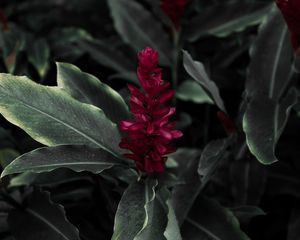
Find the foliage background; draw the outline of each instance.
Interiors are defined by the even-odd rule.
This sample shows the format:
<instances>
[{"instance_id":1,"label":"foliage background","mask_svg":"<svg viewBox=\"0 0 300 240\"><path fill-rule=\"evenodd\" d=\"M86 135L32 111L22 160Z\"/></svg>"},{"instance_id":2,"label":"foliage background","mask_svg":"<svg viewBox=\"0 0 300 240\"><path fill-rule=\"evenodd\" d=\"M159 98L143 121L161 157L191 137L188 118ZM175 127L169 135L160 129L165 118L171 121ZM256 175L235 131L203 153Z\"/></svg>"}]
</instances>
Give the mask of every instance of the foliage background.
<instances>
[{"instance_id":1,"label":"foliage background","mask_svg":"<svg viewBox=\"0 0 300 240\"><path fill-rule=\"evenodd\" d=\"M172 82L175 89L178 126L185 134L175 144L181 148L170 159L171 170L184 185L175 188L179 196L175 211L188 216L178 220L181 225L182 239L235 239L232 234L240 228L234 223L227 224L226 216L233 214L239 221L242 231L252 239L284 239L293 240L299 238L300 211L299 198L300 180L299 175L300 167L298 161L300 155L299 142L299 102L293 107L281 137L278 129L268 129L275 118L271 108L278 105L282 97L275 95L283 89L285 94L293 88L299 90L297 65L293 66L293 56L287 32L284 39L280 41L280 32L284 26L278 17L272 20L273 1L238 0L234 1L215 0L211 1L194 0L189 2L182 20L181 37L177 48L187 50L195 61L202 62L209 77L217 85L229 117L234 120L237 130L233 137L225 131L217 115L219 109L206 91L192 79L185 69L181 50L177 67L160 58L165 79ZM56 86L57 68L55 62L65 62L74 64L82 70L95 76L128 99L127 82L138 82L135 76L136 62L136 52L142 48L143 43L136 35L150 36L151 42L156 43L167 53L171 55L174 48L170 31L170 23L160 10L158 1L121 1L121 8L117 8L118 1L74 0L24 1L12 0L0 2L1 14L0 46L1 50L0 72L26 76L39 84ZM120 175L117 169L113 168L98 174L61 169L33 175L27 173L2 178L0 204L0 238L21 240L42 239L57 239L23 209L44 209L45 219L52 219L68 233L71 239L77 239L79 229L80 239L111 239L118 204L133 175L129 171ZM43 146L22 130L1 117L0 162L3 170L15 157ZM248 108L250 131L258 148L257 155L251 154L246 143L242 120ZM274 98L269 106L265 94L270 88L268 74L275 72ZM274 154L269 152L270 146L263 140L272 135L278 141L275 155L279 161L272 164ZM130 14L125 16L136 23L120 25L124 19L118 19L126 9ZM253 104L253 111L249 114L249 99L260 94ZM203 234L202 225L219 238ZM141 21L142 16L149 14L152 20ZM174 185L173 181L163 180L164 184ZM279 63L274 64L275 54L279 56ZM136 6L143 11L135 14ZM161 43L167 38L167 46ZM178 74L174 82L174 71ZM132 26L139 25L139 31ZM257 47L258 55L253 53ZM258 54L265 48L264 54ZM172 163L178 166L172 169ZM262 32L264 25L267 31ZM294 74L289 78L291 70ZM205 166L206 160L210 166Z\"/></svg>"}]
</instances>

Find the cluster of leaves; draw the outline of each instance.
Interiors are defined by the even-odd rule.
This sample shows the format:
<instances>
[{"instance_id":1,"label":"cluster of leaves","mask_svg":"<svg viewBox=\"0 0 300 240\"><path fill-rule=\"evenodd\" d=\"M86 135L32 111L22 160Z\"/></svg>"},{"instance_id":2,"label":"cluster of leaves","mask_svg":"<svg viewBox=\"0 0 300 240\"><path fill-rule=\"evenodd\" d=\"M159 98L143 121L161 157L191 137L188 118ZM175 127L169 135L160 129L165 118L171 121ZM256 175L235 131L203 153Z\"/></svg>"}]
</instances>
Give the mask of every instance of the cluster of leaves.
<instances>
[{"instance_id":1,"label":"cluster of leaves","mask_svg":"<svg viewBox=\"0 0 300 240\"><path fill-rule=\"evenodd\" d=\"M1 1L0 54L0 103L1 123L0 164L2 172L0 186L0 238L7 240L63 239L74 240L112 239L117 240L179 240L210 239L217 240L272 239L298 239L300 214L298 201L300 180L298 172L297 153L300 108L299 97L299 58L295 57L289 41L289 32L285 22L273 1L238 0L230 1L216 0L212 1L196 0L188 1L180 28L175 28L160 7L160 1L114 0L101 1L59 0L40 1L36 0L23 1ZM175 91L173 102L177 109L177 127L184 132L184 137L175 143L180 149L168 157L165 172L146 175L138 172L131 160L124 159L119 145L121 134L117 125L120 120L130 118L126 82L138 84L136 76L136 53L148 45L158 51L165 79L170 81Z\"/></svg>"}]
</instances>

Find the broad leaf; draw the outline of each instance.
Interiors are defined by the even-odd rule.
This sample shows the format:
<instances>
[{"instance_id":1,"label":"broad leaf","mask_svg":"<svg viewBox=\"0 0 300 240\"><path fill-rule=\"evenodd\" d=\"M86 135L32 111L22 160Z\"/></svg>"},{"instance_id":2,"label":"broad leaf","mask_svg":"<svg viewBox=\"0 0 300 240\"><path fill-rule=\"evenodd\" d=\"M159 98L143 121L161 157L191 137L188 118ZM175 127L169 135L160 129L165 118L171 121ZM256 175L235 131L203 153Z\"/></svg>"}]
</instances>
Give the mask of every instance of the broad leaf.
<instances>
[{"instance_id":1,"label":"broad leaf","mask_svg":"<svg viewBox=\"0 0 300 240\"><path fill-rule=\"evenodd\" d=\"M212 100L206 93L201 86L194 81L188 80L186 81L184 81L178 88L176 92L176 97L182 100L187 101L191 101L198 104L206 103L210 104L214 104Z\"/></svg>"},{"instance_id":2,"label":"broad leaf","mask_svg":"<svg viewBox=\"0 0 300 240\"><path fill-rule=\"evenodd\" d=\"M45 147L34 150L28 153L24 154L17 158L10 164L6 167L2 173L1 177L11 174L24 172L29 171L36 173L47 172L54 170L58 168L68 168L78 172L85 171L89 171L95 173L99 173L106 169L110 168L115 165L119 165L123 163L117 158L108 152L102 149L79 145L58 145L60 146L49 147Z\"/></svg>"},{"instance_id":3,"label":"broad leaf","mask_svg":"<svg viewBox=\"0 0 300 240\"><path fill-rule=\"evenodd\" d=\"M246 84L246 92L248 97L252 97L259 92L260 93L265 95L272 99L278 100L281 97L289 83L289 77L292 70L292 50L289 41L289 33L285 22L276 6L273 6L272 10L259 29L259 33L257 38L250 50L251 59Z\"/></svg>"},{"instance_id":4,"label":"broad leaf","mask_svg":"<svg viewBox=\"0 0 300 240\"><path fill-rule=\"evenodd\" d=\"M127 105L121 96L113 89L107 85L103 83L98 79L92 75L81 71L80 69L73 65L65 63L57 63L57 80L58 86L63 88L68 93L76 99L82 102L94 105L102 109L108 118L117 123L122 119L128 119L130 115Z\"/></svg>"},{"instance_id":5,"label":"broad leaf","mask_svg":"<svg viewBox=\"0 0 300 240\"><path fill-rule=\"evenodd\" d=\"M220 139L222 140L217 140L213 141L206 145L202 152L198 168L198 173L201 178L201 188L204 188L214 173L218 166L220 162L224 157L226 150L228 147L230 143L230 139Z\"/></svg>"},{"instance_id":6,"label":"broad leaf","mask_svg":"<svg viewBox=\"0 0 300 240\"><path fill-rule=\"evenodd\" d=\"M188 52L183 50L183 61L184 67L185 69L188 73L197 83L201 85L206 92L213 100L218 107L224 112L226 112L223 101L221 98L218 88L214 82L210 80L206 72L202 63L197 61L194 61Z\"/></svg>"},{"instance_id":7,"label":"broad leaf","mask_svg":"<svg viewBox=\"0 0 300 240\"><path fill-rule=\"evenodd\" d=\"M51 201L49 193L36 190L28 197L26 208L22 208L16 209L10 212L8 218L8 222L10 226L12 233L16 240L38 240L42 239L47 240L80 240L78 230L67 220L64 209L61 205L56 204Z\"/></svg>"},{"instance_id":8,"label":"broad leaf","mask_svg":"<svg viewBox=\"0 0 300 240\"><path fill-rule=\"evenodd\" d=\"M17 157L20 155L16 150L9 148L4 148L6 149L1 149L0 152L0 166L5 167L9 164Z\"/></svg>"},{"instance_id":9,"label":"broad leaf","mask_svg":"<svg viewBox=\"0 0 300 240\"><path fill-rule=\"evenodd\" d=\"M112 238L112 240L143 239L141 240L165 239L163 234L167 224L167 217L156 197L155 189L157 185L157 181L148 179L144 182L135 182L130 185L123 195L118 207L115 218L114 231Z\"/></svg>"},{"instance_id":10,"label":"broad leaf","mask_svg":"<svg viewBox=\"0 0 300 240\"><path fill-rule=\"evenodd\" d=\"M0 112L7 120L23 129L34 139L46 145L51 146L59 144L83 144L102 148L116 155L120 152L118 145L120 141L120 135L116 124L112 123L105 115L102 110L94 106L82 103L74 99L61 89L54 87L43 86L35 83L26 77L13 76L8 74L0 74Z\"/></svg>"},{"instance_id":11,"label":"broad leaf","mask_svg":"<svg viewBox=\"0 0 300 240\"><path fill-rule=\"evenodd\" d=\"M47 72L49 65L50 50L48 45L45 39L41 38L37 39L30 43L28 43L27 50L28 59L33 65L37 70L41 78L43 78Z\"/></svg>"},{"instance_id":12,"label":"broad leaf","mask_svg":"<svg viewBox=\"0 0 300 240\"><path fill-rule=\"evenodd\" d=\"M270 164L274 162L278 161L275 155L275 147L278 140L285 126L291 109L297 100L297 94L295 90L291 89L286 97L279 103L263 95L256 95L248 104L243 120L243 129L246 135L246 140L250 151L257 159L259 161L264 164Z\"/></svg>"},{"instance_id":13,"label":"broad leaf","mask_svg":"<svg viewBox=\"0 0 300 240\"><path fill-rule=\"evenodd\" d=\"M230 178L233 183L231 187L235 205L237 206L246 205L252 205L257 206L261 202L261 198L265 190L266 182L267 178L265 166L257 161L252 157L247 157L239 159L230 162Z\"/></svg>"},{"instance_id":14,"label":"broad leaf","mask_svg":"<svg viewBox=\"0 0 300 240\"><path fill-rule=\"evenodd\" d=\"M179 184L174 187L172 193L172 203L179 225L181 225L193 204L199 193L201 189L201 182L197 173L197 169L199 162L200 151L197 149L192 149L184 148L182 149L178 149L176 153L172 154L171 157L175 159L178 164L178 180Z\"/></svg>"},{"instance_id":15,"label":"broad leaf","mask_svg":"<svg viewBox=\"0 0 300 240\"><path fill-rule=\"evenodd\" d=\"M172 52L171 47L171 43L166 32L164 31L161 23L147 10L139 3L133 0L129 1L125 0L110 0L107 1L111 11L111 15L114 21L114 24L116 29L124 40L126 42L132 46L136 51L140 51L142 49L146 47L151 47L159 52L160 63L164 65L170 65L171 62L170 57Z\"/></svg>"},{"instance_id":16,"label":"broad leaf","mask_svg":"<svg viewBox=\"0 0 300 240\"><path fill-rule=\"evenodd\" d=\"M265 215L267 214L261 209L255 206L242 206L233 208L230 209L242 225L243 224L249 224L249 222L253 217Z\"/></svg>"},{"instance_id":17,"label":"broad leaf","mask_svg":"<svg viewBox=\"0 0 300 240\"><path fill-rule=\"evenodd\" d=\"M172 201L171 200L167 200L166 205L167 203L168 211L168 222L164 235L165 236L167 240L182 240L182 239L178 223L174 210L172 205Z\"/></svg>"},{"instance_id":18,"label":"broad leaf","mask_svg":"<svg viewBox=\"0 0 300 240\"><path fill-rule=\"evenodd\" d=\"M132 60L125 56L119 53L119 50L114 48L113 46L108 43L93 39L83 39L77 42L79 50L80 49L81 49L89 54L92 59L102 65L108 67L117 71L120 72L134 71L134 65Z\"/></svg>"},{"instance_id":19,"label":"broad leaf","mask_svg":"<svg viewBox=\"0 0 300 240\"><path fill-rule=\"evenodd\" d=\"M202 37L206 35L215 35L219 37L225 37L233 32L237 32L242 31L247 27L253 25L259 24L265 16L269 10L270 6L263 3L251 3L245 2L225 2L209 8L205 9L192 19L188 26L187 32L187 36L189 41L195 41Z\"/></svg>"},{"instance_id":20,"label":"broad leaf","mask_svg":"<svg viewBox=\"0 0 300 240\"><path fill-rule=\"evenodd\" d=\"M238 221L235 217L231 211L225 208L220 205L215 201L204 197L200 197L197 202L197 203L191 210L187 219L182 228L183 238L186 239L190 239L186 235L194 234L199 237L196 239L221 240L250 240L240 229Z\"/></svg>"}]
</instances>

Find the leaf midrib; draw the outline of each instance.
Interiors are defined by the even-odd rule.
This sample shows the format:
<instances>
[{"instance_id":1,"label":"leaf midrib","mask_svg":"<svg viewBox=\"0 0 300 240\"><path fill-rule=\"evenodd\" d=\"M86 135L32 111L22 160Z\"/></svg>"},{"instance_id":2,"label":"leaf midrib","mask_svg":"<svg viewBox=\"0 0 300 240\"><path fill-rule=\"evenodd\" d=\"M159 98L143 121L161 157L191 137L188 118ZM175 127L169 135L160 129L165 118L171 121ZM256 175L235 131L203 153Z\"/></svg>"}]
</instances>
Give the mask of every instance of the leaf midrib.
<instances>
[{"instance_id":1,"label":"leaf midrib","mask_svg":"<svg viewBox=\"0 0 300 240\"><path fill-rule=\"evenodd\" d=\"M37 107L33 106L32 106L28 104L18 97L14 96L11 95L6 92L5 92L7 96L12 97L23 104L27 107L36 111L47 116L52 119L69 128L75 132L76 133L82 136L87 139L91 142L95 144L99 147L110 152L111 153L115 156L117 155L115 153L104 146L92 137L81 131L76 129L75 127L69 124L64 122L56 117L51 115L50 114L38 109Z\"/></svg>"},{"instance_id":2,"label":"leaf midrib","mask_svg":"<svg viewBox=\"0 0 300 240\"><path fill-rule=\"evenodd\" d=\"M190 218L188 217L187 216L186 220L195 227L198 228L209 236L216 240L223 240L217 236L211 232L211 231L207 229L203 226L199 224Z\"/></svg>"},{"instance_id":3,"label":"leaf midrib","mask_svg":"<svg viewBox=\"0 0 300 240\"><path fill-rule=\"evenodd\" d=\"M26 211L35 217L40 220L45 224L47 225L60 235L65 239L68 240L73 240L69 238L56 227L50 222L38 213L35 211L29 208L27 208Z\"/></svg>"}]
</instances>

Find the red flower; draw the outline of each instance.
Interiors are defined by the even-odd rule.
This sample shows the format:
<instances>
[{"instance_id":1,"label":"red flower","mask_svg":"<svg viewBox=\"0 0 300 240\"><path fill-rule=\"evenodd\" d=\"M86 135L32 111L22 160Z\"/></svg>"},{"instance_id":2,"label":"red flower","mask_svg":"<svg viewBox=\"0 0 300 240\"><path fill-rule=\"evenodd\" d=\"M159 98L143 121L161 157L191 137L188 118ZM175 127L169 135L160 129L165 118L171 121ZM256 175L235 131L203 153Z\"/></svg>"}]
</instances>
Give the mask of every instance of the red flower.
<instances>
[{"instance_id":1,"label":"red flower","mask_svg":"<svg viewBox=\"0 0 300 240\"><path fill-rule=\"evenodd\" d=\"M278 7L281 11L284 18L288 26L289 30L291 34L291 41L294 49L297 51L300 46L300 1L298 0L277 0L276 2Z\"/></svg>"},{"instance_id":2,"label":"red flower","mask_svg":"<svg viewBox=\"0 0 300 240\"><path fill-rule=\"evenodd\" d=\"M184 12L184 10L187 0L162 0L161 4L161 8L166 15L171 19L177 29L178 29L180 24L180 20Z\"/></svg>"},{"instance_id":3,"label":"red flower","mask_svg":"<svg viewBox=\"0 0 300 240\"><path fill-rule=\"evenodd\" d=\"M158 68L158 53L149 47L138 53L138 62L137 74L139 81L143 89L142 91L128 83L128 88L131 93L130 104L130 109L134 116L134 120L126 120L120 121L119 125L120 129L127 132L129 135L121 140L120 147L130 150L132 153L123 155L126 157L134 160L138 169L145 172L160 172L164 171L165 162L167 158L165 155L175 151L176 149L168 144L170 140L181 137L182 133L178 130L174 130L175 122L169 122L169 117L175 113L175 108L162 105L173 96L173 90L167 90L169 83L163 81L161 77L162 73L161 68Z\"/></svg>"}]
</instances>

